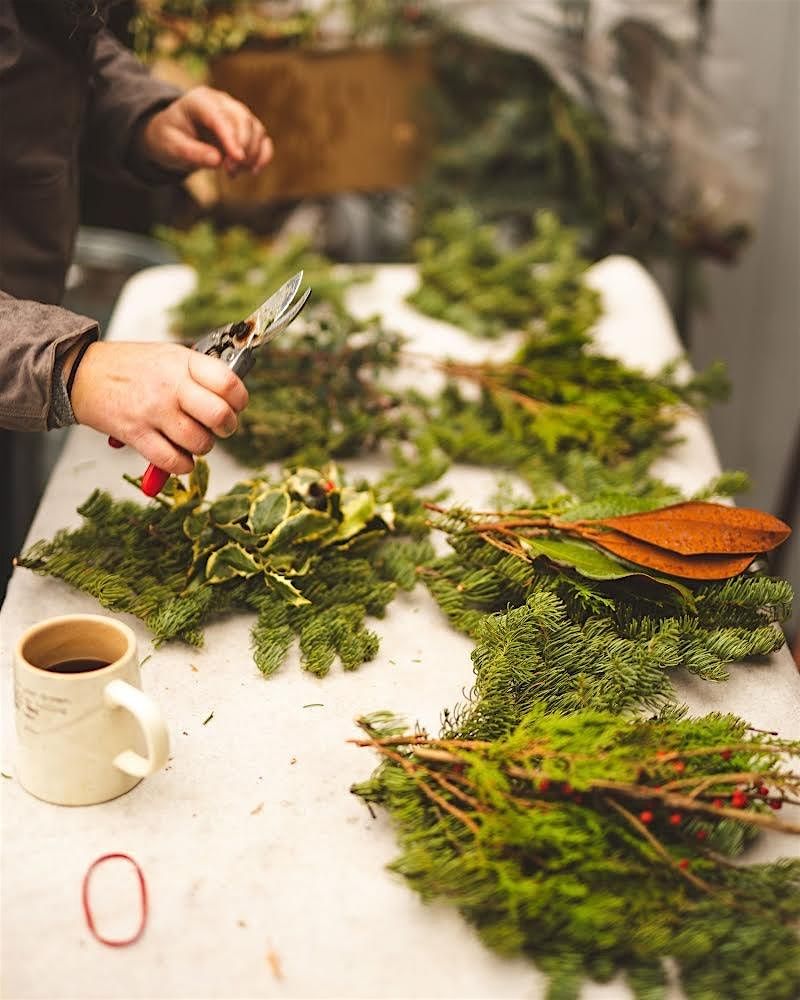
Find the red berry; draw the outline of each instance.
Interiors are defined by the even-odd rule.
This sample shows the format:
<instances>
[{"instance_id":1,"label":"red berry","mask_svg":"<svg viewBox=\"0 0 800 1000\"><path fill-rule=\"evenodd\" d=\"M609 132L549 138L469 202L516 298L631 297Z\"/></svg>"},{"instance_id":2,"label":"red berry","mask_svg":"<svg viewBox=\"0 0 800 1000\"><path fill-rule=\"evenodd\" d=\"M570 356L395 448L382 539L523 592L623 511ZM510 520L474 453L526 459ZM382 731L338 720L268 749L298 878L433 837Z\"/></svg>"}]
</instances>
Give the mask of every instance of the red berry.
<instances>
[{"instance_id":1,"label":"red berry","mask_svg":"<svg viewBox=\"0 0 800 1000\"><path fill-rule=\"evenodd\" d=\"M682 821L682 815L677 812L670 815L669 819L669 823L674 826L679 825Z\"/></svg>"},{"instance_id":2,"label":"red berry","mask_svg":"<svg viewBox=\"0 0 800 1000\"><path fill-rule=\"evenodd\" d=\"M660 760L664 758L668 755L668 751L661 749L656 751L655 757Z\"/></svg>"},{"instance_id":3,"label":"red berry","mask_svg":"<svg viewBox=\"0 0 800 1000\"><path fill-rule=\"evenodd\" d=\"M654 815L651 810L644 810L639 813L639 818L642 823L646 825L651 823L653 821Z\"/></svg>"},{"instance_id":4,"label":"red berry","mask_svg":"<svg viewBox=\"0 0 800 1000\"><path fill-rule=\"evenodd\" d=\"M570 783L566 782L563 786L563 791L565 795L570 795L574 791Z\"/></svg>"},{"instance_id":5,"label":"red berry","mask_svg":"<svg viewBox=\"0 0 800 1000\"><path fill-rule=\"evenodd\" d=\"M722 808L724 804L723 800L720 798L714 798L711 804L715 808Z\"/></svg>"},{"instance_id":6,"label":"red berry","mask_svg":"<svg viewBox=\"0 0 800 1000\"><path fill-rule=\"evenodd\" d=\"M548 778L544 777L539 781L539 790L546 793L550 786L550 782Z\"/></svg>"},{"instance_id":7,"label":"red berry","mask_svg":"<svg viewBox=\"0 0 800 1000\"><path fill-rule=\"evenodd\" d=\"M782 800L777 798L769 799L769 806L774 810L780 810L782 806Z\"/></svg>"},{"instance_id":8,"label":"red berry","mask_svg":"<svg viewBox=\"0 0 800 1000\"><path fill-rule=\"evenodd\" d=\"M760 796L765 797L770 793L768 787L762 784L758 787L757 791Z\"/></svg>"},{"instance_id":9,"label":"red berry","mask_svg":"<svg viewBox=\"0 0 800 1000\"><path fill-rule=\"evenodd\" d=\"M748 796L743 791L736 789L731 796L731 805L735 808L742 808L748 804L749 800Z\"/></svg>"},{"instance_id":10,"label":"red berry","mask_svg":"<svg viewBox=\"0 0 800 1000\"><path fill-rule=\"evenodd\" d=\"M704 829L699 829L696 833L696 839L700 841L707 839L708 835L708 831Z\"/></svg>"},{"instance_id":11,"label":"red berry","mask_svg":"<svg viewBox=\"0 0 800 1000\"><path fill-rule=\"evenodd\" d=\"M672 767L676 772L680 773L684 772L686 766L684 761L677 759L672 762Z\"/></svg>"},{"instance_id":12,"label":"red berry","mask_svg":"<svg viewBox=\"0 0 800 1000\"><path fill-rule=\"evenodd\" d=\"M730 759L732 755L732 751L728 750L722 750L720 756L726 761Z\"/></svg>"},{"instance_id":13,"label":"red berry","mask_svg":"<svg viewBox=\"0 0 800 1000\"><path fill-rule=\"evenodd\" d=\"M688 869L690 863L688 859L684 858L678 862L678 866L683 870Z\"/></svg>"},{"instance_id":14,"label":"red berry","mask_svg":"<svg viewBox=\"0 0 800 1000\"><path fill-rule=\"evenodd\" d=\"M336 488L334 483L331 479L327 479L323 481L323 487L326 492L332 492Z\"/></svg>"}]
</instances>

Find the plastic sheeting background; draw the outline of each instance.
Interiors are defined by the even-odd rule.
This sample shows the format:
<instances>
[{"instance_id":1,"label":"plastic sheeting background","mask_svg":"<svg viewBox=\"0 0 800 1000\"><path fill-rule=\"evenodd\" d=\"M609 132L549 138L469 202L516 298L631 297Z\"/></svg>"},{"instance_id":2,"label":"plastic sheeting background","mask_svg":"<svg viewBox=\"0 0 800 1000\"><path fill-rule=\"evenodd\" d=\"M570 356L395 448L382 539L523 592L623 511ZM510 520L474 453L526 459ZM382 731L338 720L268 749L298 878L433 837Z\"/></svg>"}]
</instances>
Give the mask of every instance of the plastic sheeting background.
<instances>
[{"instance_id":1,"label":"plastic sheeting background","mask_svg":"<svg viewBox=\"0 0 800 1000\"><path fill-rule=\"evenodd\" d=\"M711 5L701 0L429 0L428 8L445 17L460 30L499 47L529 55L540 64L569 96L602 114L617 145L631 157L643 182L658 188L666 212L703 221L710 231L723 232L741 227L750 229L756 219L764 183L764 162L757 108L741 101L741 74L732 58L714 50Z\"/></svg>"}]
</instances>

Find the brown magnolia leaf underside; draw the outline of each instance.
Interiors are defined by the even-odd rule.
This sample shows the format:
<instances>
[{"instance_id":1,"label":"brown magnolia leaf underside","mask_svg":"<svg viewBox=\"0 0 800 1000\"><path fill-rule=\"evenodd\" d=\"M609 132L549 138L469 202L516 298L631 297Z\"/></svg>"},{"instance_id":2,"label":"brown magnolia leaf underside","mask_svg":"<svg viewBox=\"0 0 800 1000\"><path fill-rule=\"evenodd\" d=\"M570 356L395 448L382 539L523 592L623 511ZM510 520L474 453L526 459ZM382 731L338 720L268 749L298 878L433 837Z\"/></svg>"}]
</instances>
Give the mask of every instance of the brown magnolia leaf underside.
<instances>
[{"instance_id":1,"label":"brown magnolia leaf underside","mask_svg":"<svg viewBox=\"0 0 800 1000\"><path fill-rule=\"evenodd\" d=\"M771 550L787 539L791 533L791 528L776 517L755 509L731 507L708 502L689 501L647 512L606 518L591 523L608 527L633 538L682 555L691 556L706 554L728 555L760 553Z\"/></svg>"},{"instance_id":2,"label":"brown magnolia leaf underside","mask_svg":"<svg viewBox=\"0 0 800 1000\"><path fill-rule=\"evenodd\" d=\"M702 554L685 556L612 530L595 530L583 528L578 532L582 538L635 565L647 567L675 577L692 580L718 580L727 579L742 573L752 562L758 553L735 555Z\"/></svg>"}]
</instances>

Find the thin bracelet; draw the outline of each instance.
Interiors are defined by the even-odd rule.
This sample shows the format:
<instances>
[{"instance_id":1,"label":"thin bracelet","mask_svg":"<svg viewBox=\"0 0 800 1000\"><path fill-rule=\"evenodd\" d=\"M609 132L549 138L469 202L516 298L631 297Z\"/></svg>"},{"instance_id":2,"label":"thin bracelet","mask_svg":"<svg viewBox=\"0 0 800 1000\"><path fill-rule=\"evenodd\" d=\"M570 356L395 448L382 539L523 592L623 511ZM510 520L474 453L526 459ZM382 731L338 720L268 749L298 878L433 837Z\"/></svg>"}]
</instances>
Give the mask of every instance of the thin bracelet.
<instances>
[{"instance_id":1,"label":"thin bracelet","mask_svg":"<svg viewBox=\"0 0 800 1000\"><path fill-rule=\"evenodd\" d=\"M66 385L66 394L71 403L71 393L78 368L85 354L89 347L96 343L96 338L91 338L82 345L77 354L70 370Z\"/></svg>"}]
</instances>

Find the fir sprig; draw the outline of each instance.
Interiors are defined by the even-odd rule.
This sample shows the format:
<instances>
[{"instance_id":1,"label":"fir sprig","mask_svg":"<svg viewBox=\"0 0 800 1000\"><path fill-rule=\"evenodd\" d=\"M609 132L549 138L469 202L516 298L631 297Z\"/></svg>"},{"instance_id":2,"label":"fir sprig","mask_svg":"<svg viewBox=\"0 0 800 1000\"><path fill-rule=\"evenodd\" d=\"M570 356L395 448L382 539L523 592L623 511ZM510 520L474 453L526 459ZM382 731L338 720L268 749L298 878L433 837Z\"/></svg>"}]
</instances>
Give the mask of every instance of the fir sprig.
<instances>
[{"instance_id":1,"label":"fir sprig","mask_svg":"<svg viewBox=\"0 0 800 1000\"><path fill-rule=\"evenodd\" d=\"M800 863L791 862L740 869L725 862L724 855L739 850L754 826L800 833L800 825L780 820L765 798L776 804L797 796L800 778L784 766L800 745L748 732L745 723L730 716L655 720L631 724L617 714L583 711L567 717L534 703L513 730L490 742L471 737L431 739L423 732L406 733L401 721L381 713L361 721L367 738L359 742L376 750L383 760L370 780L352 788L358 796L387 808L397 828L402 854L392 865L426 899L442 899L459 908L489 946L505 954L526 953L550 976L550 995L577 997L583 975L605 982L622 970L639 998L663 981L662 959L675 960L687 995L738 999L793 999L800 981L800 945L792 925L800 915ZM734 937L738 961L707 961Z\"/></svg>"},{"instance_id":2,"label":"fir sprig","mask_svg":"<svg viewBox=\"0 0 800 1000\"><path fill-rule=\"evenodd\" d=\"M157 643L176 638L200 646L203 623L213 616L236 609L258 613L252 636L255 662L264 673L271 673L282 663L296 635L299 639L302 663L310 671L324 676L337 656L348 670L375 656L378 638L365 624L367 616L382 616L400 586L408 590L416 583L416 566L431 559L419 503L400 489L397 510L389 498L345 485L336 468L297 470L276 483L260 476L240 483L212 502L205 501L207 466L199 459L187 484L172 478L157 504L144 505L114 499L98 490L78 509L86 521L79 530L59 532L51 542L40 541L19 559L19 565L56 577L96 597L105 607L138 615L149 627Z\"/></svg>"}]
</instances>

